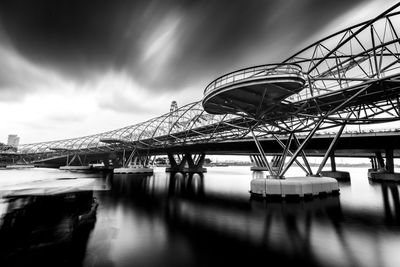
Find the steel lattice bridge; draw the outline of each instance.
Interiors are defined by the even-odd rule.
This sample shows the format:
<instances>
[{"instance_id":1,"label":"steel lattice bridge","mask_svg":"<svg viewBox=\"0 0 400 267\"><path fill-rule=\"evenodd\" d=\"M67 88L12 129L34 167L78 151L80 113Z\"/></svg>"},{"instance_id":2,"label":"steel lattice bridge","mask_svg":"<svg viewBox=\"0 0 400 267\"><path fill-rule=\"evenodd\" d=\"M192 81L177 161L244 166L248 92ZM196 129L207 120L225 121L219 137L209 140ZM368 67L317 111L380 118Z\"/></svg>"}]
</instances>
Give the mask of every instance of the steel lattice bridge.
<instances>
[{"instance_id":1,"label":"steel lattice bridge","mask_svg":"<svg viewBox=\"0 0 400 267\"><path fill-rule=\"evenodd\" d=\"M189 104L150 120L120 129L83 137L64 140L21 145L18 153L27 161L35 161L75 154L118 153L127 150L143 153L155 149L163 149L167 151L172 148L197 144L208 144L231 140L239 140L253 138L259 150L259 156L253 159L266 168L271 174L282 178L290 166L295 162L308 174L312 173L303 150L316 132L334 128L337 133L323 160L324 164L331 154L343 130L346 125L373 124L400 120L400 105L399 101L400 89L400 4L397 4L375 18L334 33L308 46L280 63L263 65L238 70L217 78L206 87L203 100ZM275 138L282 148L282 153L274 163L268 161L258 139L268 136ZM298 137L300 133L304 137L301 143ZM281 140L285 137L285 143ZM317 173L321 172L322 166Z\"/></svg>"}]
</instances>

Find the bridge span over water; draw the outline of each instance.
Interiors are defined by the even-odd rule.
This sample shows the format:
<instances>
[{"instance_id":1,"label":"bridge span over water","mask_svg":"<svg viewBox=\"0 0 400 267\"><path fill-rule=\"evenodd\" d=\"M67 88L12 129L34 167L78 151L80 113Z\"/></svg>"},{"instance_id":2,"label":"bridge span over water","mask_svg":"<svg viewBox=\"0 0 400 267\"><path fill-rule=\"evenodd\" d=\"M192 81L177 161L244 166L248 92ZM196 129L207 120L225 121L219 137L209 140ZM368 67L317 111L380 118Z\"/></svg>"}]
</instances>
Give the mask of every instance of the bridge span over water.
<instances>
[{"instance_id":1,"label":"bridge span over water","mask_svg":"<svg viewBox=\"0 0 400 267\"><path fill-rule=\"evenodd\" d=\"M183 147L190 148L204 148L204 152L227 143L229 147L222 153L237 153L235 144L247 144L251 138L254 150L259 156L257 161L267 169L271 177L283 178L287 170L295 162L305 170L307 175L313 174L306 159L312 143L318 143L316 134L323 132L335 132L324 150L321 165L316 174L319 175L328 158L332 156L341 139L346 140L342 134L346 126L357 125L369 125L397 121L400 117L400 2L373 19L354 25L330 35L306 47L280 63L255 66L235 71L219 77L206 86L203 99L144 122L107 132L78 138L32 144L21 145L18 152L14 154L27 162L42 161L51 158L73 155L105 154L110 153L122 154L125 162L125 151L130 151L129 163L136 156L154 153L171 153ZM274 139L275 145L274 153L280 153L273 163L265 156L272 152L267 149L265 138ZM382 148L392 160L397 152L383 146ZM250 149L244 149L242 153L251 153Z\"/></svg>"}]
</instances>

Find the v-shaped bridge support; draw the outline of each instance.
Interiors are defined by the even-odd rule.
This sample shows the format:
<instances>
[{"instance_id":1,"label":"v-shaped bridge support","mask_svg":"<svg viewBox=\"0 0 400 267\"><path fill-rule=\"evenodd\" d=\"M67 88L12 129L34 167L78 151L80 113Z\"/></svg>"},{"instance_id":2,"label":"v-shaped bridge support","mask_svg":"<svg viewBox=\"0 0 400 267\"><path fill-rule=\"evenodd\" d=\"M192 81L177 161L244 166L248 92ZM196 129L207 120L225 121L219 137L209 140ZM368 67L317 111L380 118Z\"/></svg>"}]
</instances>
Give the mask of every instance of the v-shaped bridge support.
<instances>
[{"instance_id":1,"label":"v-shaped bridge support","mask_svg":"<svg viewBox=\"0 0 400 267\"><path fill-rule=\"evenodd\" d=\"M321 118L316 124L315 126L304 139L300 140L294 132L290 132L285 143L276 135L272 135L281 147L283 149L281 153L274 156L270 162L269 162L262 146L260 142L252 130L251 132L259 153L250 155L251 160L257 166L251 170L267 170L269 173L268 178L284 179L285 175L294 162L303 170L306 176L319 176L324 175L323 168L330 157L334 171L328 173L337 172L335 165L334 151L346 125L346 121L343 122L335 136L331 142L316 172L314 173L310 165L305 152L306 147L323 122L324 118ZM299 158L300 155L301 161Z\"/></svg>"},{"instance_id":2,"label":"v-shaped bridge support","mask_svg":"<svg viewBox=\"0 0 400 267\"><path fill-rule=\"evenodd\" d=\"M205 158L205 153L193 154L192 153L176 154L168 153L168 157L170 165L170 167L166 168L166 172L172 172L195 173L203 173L207 171L207 169L203 167L204 162Z\"/></svg>"}]
</instances>

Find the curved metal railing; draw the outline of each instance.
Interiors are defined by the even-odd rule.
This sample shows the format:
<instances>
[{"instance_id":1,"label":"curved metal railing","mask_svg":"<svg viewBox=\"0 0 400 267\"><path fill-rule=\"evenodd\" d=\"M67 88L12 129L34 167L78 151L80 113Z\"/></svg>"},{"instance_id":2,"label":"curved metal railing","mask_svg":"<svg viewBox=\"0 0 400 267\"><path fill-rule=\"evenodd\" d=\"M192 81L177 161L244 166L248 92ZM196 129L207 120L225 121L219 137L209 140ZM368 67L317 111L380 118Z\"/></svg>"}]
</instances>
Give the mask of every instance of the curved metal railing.
<instances>
[{"instance_id":1,"label":"curved metal railing","mask_svg":"<svg viewBox=\"0 0 400 267\"><path fill-rule=\"evenodd\" d=\"M300 65L292 63L286 63L282 64L268 64L251 67L246 68L228 73L219 77L207 85L204 91L204 96L206 96L212 92L228 85L232 84L246 80L271 76L286 75L290 75L290 74L303 77L302 68Z\"/></svg>"}]
</instances>

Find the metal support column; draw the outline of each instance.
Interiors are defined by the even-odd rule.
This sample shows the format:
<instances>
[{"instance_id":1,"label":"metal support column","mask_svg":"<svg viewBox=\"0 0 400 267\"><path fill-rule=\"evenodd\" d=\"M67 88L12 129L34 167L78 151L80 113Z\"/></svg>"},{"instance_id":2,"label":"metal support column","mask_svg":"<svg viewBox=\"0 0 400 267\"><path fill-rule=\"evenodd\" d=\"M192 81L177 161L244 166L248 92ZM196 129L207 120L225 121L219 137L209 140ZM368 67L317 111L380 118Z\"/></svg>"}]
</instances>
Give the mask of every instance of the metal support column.
<instances>
[{"instance_id":1,"label":"metal support column","mask_svg":"<svg viewBox=\"0 0 400 267\"><path fill-rule=\"evenodd\" d=\"M336 172L336 165L334 151L333 151L330 157L331 165L331 170L332 172Z\"/></svg>"},{"instance_id":2,"label":"metal support column","mask_svg":"<svg viewBox=\"0 0 400 267\"><path fill-rule=\"evenodd\" d=\"M321 172L331 154L334 150L346 125L346 123L343 123L339 130L336 134L329 147L325 154L325 155L318 169L316 174L319 175L320 175Z\"/></svg>"},{"instance_id":3,"label":"metal support column","mask_svg":"<svg viewBox=\"0 0 400 267\"><path fill-rule=\"evenodd\" d=\"M297 157L302 151L311 139L322 123L324 119L322 117L315 126L306 137L305 139L297 149L289 161L285 166L281 173L279 173L279 176L281 177L285 176L284 175L293 163ZM296 136L294 134L294 136L296 140Z\"/></svg>"},{"instance_id":4,"label":"metal support column","mask_svg":"<svg viewBox=\"0 0 400 267\"><path fill-rule=\"evenodd\" d=\"M371 164L372 170L377 170L376 158L374 157L370 157Z\"/></svg>"},{"instance_id":5,"label":"metal support column","mask_svg":"<svg viewBox=\"0 0 400 267\"><path fill-rule=\"evenodd\" d=\"M195 165L193 157L194 156L190 153L186 153L185 156L186 160L188 164L189 168L193 168Z\"/></svg>"},{"instance_id":6,"label":"metal support column","mask_svg":"<svg viewBox=\"0 0 400 267\"><path fill-rule=\"evenodd\" d=\"M131 153L127 161L126 161L124 166L123 167L125 168L131 164L133 158L136 151L136 148L134 148Z\"/></svg>"},{"instance_id":7,"label":"metal support column","mask_svg":"<svg viewBox=\"0 0 400 267\"><path fill-rule=\"evenodd\" d=\"M290 148L293 136L293 133L290 133L290 134L285 147L283 152L282 155L278 170L278 173L280 173L284 165L286 158L288 152Z\"/></svg>"},{"instance_id":8,"label":"metal support column","mask_svg":"<svg viewBox=\"0 0 400 267\"><path fill-rule=\"evenodd\" d=\"M310 173L296 158L295 162L308 176ZM285 147L284 143L280 140L274 135L273 136L278 143L282 148L286 148ZM292 156L293 154L290 150L289 148L288 152L289 156Z\"/></svg>"},{"instance_id":9,"label":"metal support column","mask_svg":"<svg viewBox=\"0 0 400 267\"><path fill-rule=\"evenodd\" d=\"M196 165L199 166L203 166L204 164L206 154L205 153L201 153L198 159L197 158L197 162Z\"/></svg>"},{"instance_id":10,"label":"metal support column","mask_svg":"<svg viewBox=\"0 0 400 267\"><path fill-rule=\"evenodd\" d=\"M250 154L249 156L251 163L255 163L255 161L253 157L254 156Z\"/></svg>"},{"instance_id":11,"label":"metal support column","mask_svg":"<svg viewBox=\"0 0 400 267\"><path fill-rule=\"evenodd\" d=\"M386 159L386 171L390 173L394 173L394 162L393 149L389 149L391 148L387 149L386 149L385 153Z\"/></svg>"},{"instance_id":12,"label":"metal support column","mask_svg":"<svg viewBox=\"0 0 400 267\"><path fill-rule=\"evenodd\" d=\"M262 160L271 175L276 175L272 170L270 164L269 164L264 152L264 151L261 145L257 139L252 129L251 131L252 135L258 149L260 153L261 157Z\"/></svg>"},{"instance_id":13,"label":"metal support column","mask_svg":"<svg viewBox=\"0 0 400 267\"><path fill-rule=\"evenodd\" d=\"M383 158L381 152L376 152L375 155L376 155L377 165L377 169L381 169L385 168L385 163Z\"/></svg>"},{"instance_id":14,"label":"metal support column","mask_svg":"<svg viewBox=\"0 0 400 267\"><path fill-rule=\"evenodd\" d=\"M307 169L306 173L308 174L306 175L313 175L313 173L309 163L307 159L307 157L303 149L301 152L301 154L302 158L305 165ZM294 139L297 146L298 148L300 145L300 143L296 135L294 133Z\"/></svg>"},{"instance_id":15,"label":"metal support column","mask_svg":"<svg viewBox=\"0 0 400 267\"><path fill-rule=\"evenodd\" d=\"M124 148L123 151L122 162L122 166L125 166L126 157L125 159L126 155L125 157L126 152Z\"/></svg>"},{"instance_id":16,"label":"metal support column","mask_svg":"<svg viewBox=\"0 0 400 267\"><path fill-rule=\"evenodd\" d=\"M257 167L265 167L262 162L259 156L260 155L255 155L253 156Z\"/></svg>"}]
</instances>

